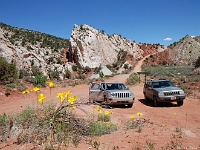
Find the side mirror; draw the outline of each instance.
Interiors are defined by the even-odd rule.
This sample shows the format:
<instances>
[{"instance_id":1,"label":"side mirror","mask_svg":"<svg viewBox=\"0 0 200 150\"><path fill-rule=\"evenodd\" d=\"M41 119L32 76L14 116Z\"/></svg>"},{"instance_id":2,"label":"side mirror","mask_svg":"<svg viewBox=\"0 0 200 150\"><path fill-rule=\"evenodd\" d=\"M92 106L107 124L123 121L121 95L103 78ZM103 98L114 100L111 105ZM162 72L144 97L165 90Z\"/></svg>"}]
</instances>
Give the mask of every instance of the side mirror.
<instances>
[{"instance_id":1,"label":"side mirror","mask_svg":"<svg viewBox=\"0 0 200 150\"><path fill-rule=\"evenodd\" d=\"M129 90L129 87L125 88L128 90Z\"/></svg>"},{"instance_id":2,"label":"side mirror","mask_svg":"<svg viewBox=\"0 0 200 150\"><path fill-rule=\"evenodd\" d=\"M100 85L100 90L102 91L106 90L101 86Z\"/></svg>"}]
</instances>

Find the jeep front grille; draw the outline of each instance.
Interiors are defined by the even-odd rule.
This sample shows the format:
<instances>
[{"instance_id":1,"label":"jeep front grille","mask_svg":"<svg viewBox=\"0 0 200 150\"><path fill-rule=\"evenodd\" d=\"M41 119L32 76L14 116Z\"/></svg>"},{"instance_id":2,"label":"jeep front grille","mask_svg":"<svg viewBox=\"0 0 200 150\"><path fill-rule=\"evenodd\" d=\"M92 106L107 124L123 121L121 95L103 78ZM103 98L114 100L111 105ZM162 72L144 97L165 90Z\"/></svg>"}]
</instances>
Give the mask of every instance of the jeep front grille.
<instances>
[{"instance_id":1,"label":"jeep front grille","mask_svg":"<svg viewBox=\"0 0 200 150\"><path fill-rule=\"evenodd\" d=\"M167 92L164 92L164 96L179 95L180 95L179 91L171 91Z\"/></svg>"},{"instance_id":2,"label":"jeep front grille","mask_svg":"<svg viewBox=\"0 0 200 150\"><path fill-rule=\"evenodd\" d=\"M118 98L129 98L130 96L130 94L128 93L115 93L115 97Z\"/></svg>"}]
</instances>

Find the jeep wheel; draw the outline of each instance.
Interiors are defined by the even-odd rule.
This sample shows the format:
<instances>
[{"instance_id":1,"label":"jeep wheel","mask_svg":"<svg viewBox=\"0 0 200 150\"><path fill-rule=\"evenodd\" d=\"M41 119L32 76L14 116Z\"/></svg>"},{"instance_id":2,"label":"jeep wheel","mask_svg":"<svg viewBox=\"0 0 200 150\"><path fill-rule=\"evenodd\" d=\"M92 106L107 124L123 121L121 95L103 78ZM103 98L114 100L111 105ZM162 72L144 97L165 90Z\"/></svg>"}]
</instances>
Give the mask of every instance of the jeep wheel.
<instances>
[{"instance_id":1,"label":"jeep wheel","mask_svg":"<svg viewBox=\"0 0 200 150\"><path fill-rule=\"evenodd\" d=\"M149 98L144 94L145 101L148 102L149 102Z\"/></svg>"},{"instance_id":2,"label":"jeep wheel","mask_svg":"<svg viewBox=\"0 0 200 150\"><path fill-rule=\"evenodd\" d=\"M158 105L157 97L155 95L153 98L154 106L157 107Z\"/></svg>"},{"instance_id":3,"label":"jeep wheel","mask_svg":"<svg viewBox=\"0 0 200 150\"><path fill-rule=\"evenodd\" d=\"M180 106L184 105L183 104L183 101L177 101L177 105Z\"/></svg>"},{"instance_id":4,"label":"jeep wheel","mask_svg":"<svg viewBox=\"0 0 200 150\"><path fill-rule=\"evenodd\" d=\"M104 96L104 103L107 103L108 101L106 96Z\"/></svg>"}]
</instances>

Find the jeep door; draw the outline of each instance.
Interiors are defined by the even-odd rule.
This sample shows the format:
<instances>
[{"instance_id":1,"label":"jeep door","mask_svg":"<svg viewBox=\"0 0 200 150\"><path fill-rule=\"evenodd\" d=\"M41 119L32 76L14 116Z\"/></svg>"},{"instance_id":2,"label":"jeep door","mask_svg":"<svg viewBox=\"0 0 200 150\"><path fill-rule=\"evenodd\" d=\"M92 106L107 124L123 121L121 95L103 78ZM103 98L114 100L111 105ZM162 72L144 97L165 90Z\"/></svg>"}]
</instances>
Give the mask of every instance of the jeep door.
<instances>
[{"instance_id":1,"label":"jeep door","mask_svg":"<svg viewBox=\"0 0 200 150\"><path fill-rule=\"evenodd\" d=\"M92 102L98 101L102 101L100 97L101 94L102 96L102 91L100 87L101 87L99 83L91 83L89 89L89 101Z\"/></svg>"},{"instance_id":2,"label":"jeep door","mask_svg":"<svg viewBox=\"0 0 200 150\"><path fill-rule=\"evenodd\" d=\"M147 83L145 90L146 89L145 91L146 93L146 97L149 97L147 98L152 99L152 94L153 96L152 92L153 93L152 89L152 85L151 82Z\"/></svg>"}]
</instances>

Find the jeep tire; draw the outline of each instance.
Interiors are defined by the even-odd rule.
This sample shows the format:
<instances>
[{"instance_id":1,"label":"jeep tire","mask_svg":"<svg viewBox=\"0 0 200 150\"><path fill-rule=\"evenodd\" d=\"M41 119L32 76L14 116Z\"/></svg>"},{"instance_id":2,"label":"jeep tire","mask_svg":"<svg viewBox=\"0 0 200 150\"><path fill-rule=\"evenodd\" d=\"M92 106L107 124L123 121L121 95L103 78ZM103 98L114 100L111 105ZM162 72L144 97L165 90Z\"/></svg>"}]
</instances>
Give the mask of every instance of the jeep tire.
<instances>
[{"instance_id":1,"label":"jeep tire","mask_svg":"<svg viewBox=\"0 0 200 150\"><path fill-rule=\"evenodd\" d=\"M157 97L155 96L153 96L153 99L154 107L157 107L158 105Z\"/></svg>"},{"instance_id":2,"label":"jeep tire","mask_svg":"<svg viewBox=\"0 0 200 150\"><path fill-rule=\"evenodd\" d=\"M184 105L183 104L183 101L177 101L177 105L180 106Z\"/></svg>"}]
</instances>

